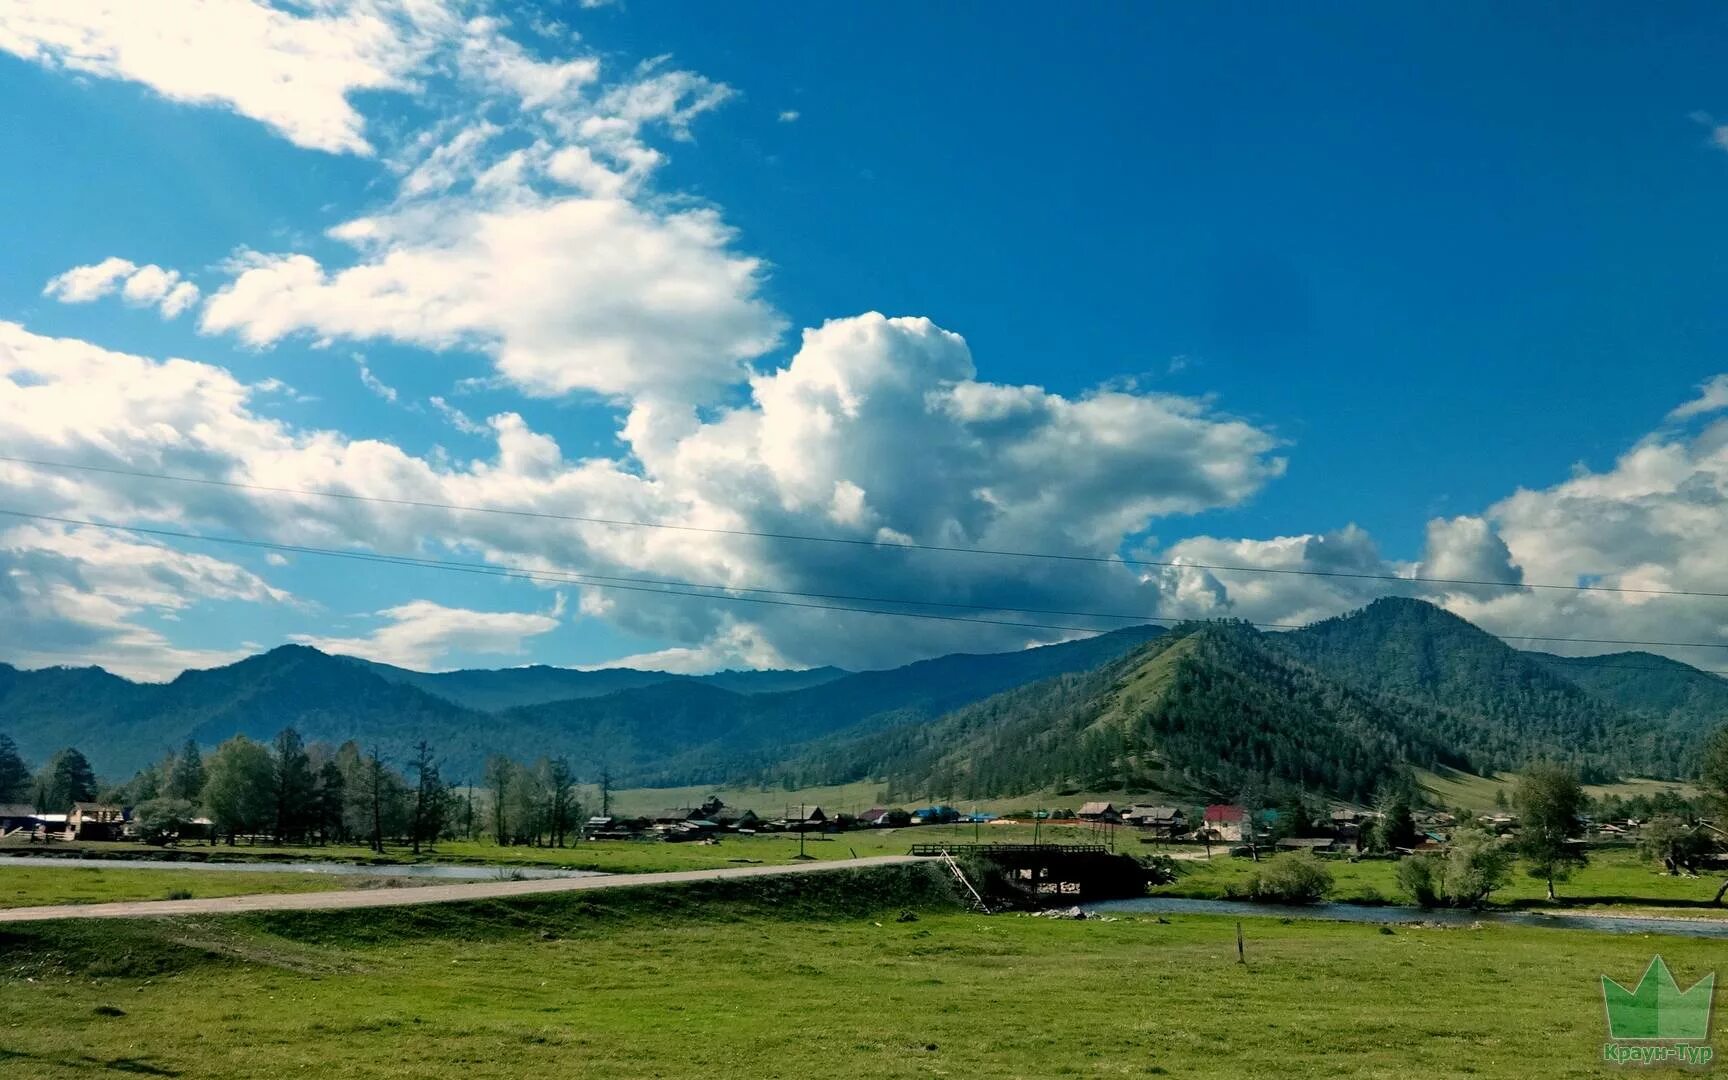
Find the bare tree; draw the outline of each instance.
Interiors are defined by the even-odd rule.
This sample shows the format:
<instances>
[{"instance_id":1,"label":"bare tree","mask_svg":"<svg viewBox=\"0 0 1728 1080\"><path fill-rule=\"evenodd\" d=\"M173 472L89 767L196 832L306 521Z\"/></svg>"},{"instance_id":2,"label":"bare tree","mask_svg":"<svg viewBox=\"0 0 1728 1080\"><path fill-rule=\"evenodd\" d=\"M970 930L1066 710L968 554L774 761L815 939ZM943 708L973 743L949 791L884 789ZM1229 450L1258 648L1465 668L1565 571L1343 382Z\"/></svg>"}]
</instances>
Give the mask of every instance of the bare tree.
<instances>
[{"instance_id":1,"label":"bare tree","mask_svg":"<svg viewBox=\"0 0 1728 1080\"><path fill-rule=\"evenodd\" d=\"M492 797L495 839L499 846L506 846L511 838L507 826L506 813L507 799L511 790L516 767L508 758L501 755L494 755L487 760L484 777Z\"/></svg>"},{"instance_id":2,"label":"bare tree","mask_svg":"<svg viewBox=\"0 0 1728 1080\"><path fill-rule=\"evenodd\" d=\"M548 801L548 823L553 845L561 848L572 827L577 805L575 794L575 778L567 759L561 756L550 761L547 775Z\"/></svg>"}]
</instances>

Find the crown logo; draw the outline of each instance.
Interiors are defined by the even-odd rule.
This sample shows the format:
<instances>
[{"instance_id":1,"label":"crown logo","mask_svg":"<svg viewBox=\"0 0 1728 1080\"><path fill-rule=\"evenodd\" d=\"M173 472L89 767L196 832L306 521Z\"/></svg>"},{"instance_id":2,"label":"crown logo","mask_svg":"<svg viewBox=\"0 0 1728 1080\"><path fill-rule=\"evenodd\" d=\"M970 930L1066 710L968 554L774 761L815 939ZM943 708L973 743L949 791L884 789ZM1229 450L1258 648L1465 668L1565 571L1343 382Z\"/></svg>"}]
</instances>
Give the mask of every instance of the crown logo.
<instances>
[{"instance_id":1,"label":"crown logo","mask_svg":"<svg viewBox=\"0 0 1728 1080\"><path fill-rule=\"evenodd\" d=\"M1611 1039L1618 1040L1679 1042L1708 1039L1715 973L1702 977L1689 990L1681 991L1662 957L1658 954L1651 961L1634 990L1629 990L1604 974L1601 980Z\"/></svg>"}]
</instances>

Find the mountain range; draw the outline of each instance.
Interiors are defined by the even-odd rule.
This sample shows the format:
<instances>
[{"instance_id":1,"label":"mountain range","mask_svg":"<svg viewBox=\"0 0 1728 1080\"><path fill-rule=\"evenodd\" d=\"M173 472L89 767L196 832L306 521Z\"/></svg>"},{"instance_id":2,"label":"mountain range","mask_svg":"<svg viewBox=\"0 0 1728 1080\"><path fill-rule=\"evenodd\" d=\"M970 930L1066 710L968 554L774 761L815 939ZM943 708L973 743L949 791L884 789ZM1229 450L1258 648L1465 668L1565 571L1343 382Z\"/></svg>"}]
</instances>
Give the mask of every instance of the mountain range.
<instances>
[{"instance_id":1,"label":"mountain range","mask_svg":"<svg viewBox=\"0 0 1728 1080\"><path fill-rule=\"evenodd\" d=\"M79 747L105 777L123 777L191 739L209 747L237 733L263 741L292 725L309 741L356 741L400 757L420 738L433 743L450 778L478 778L484 758L498 752L524 761L561 753L593 772L605 767L624 783L698 783L767 766L790 748L858 724L923 721L995 693L1054 675L1095 668L1157 635L1157 627L1131 627L1081 640L1000 654L953 654L883 671L769 671L690 676L622 669L579 671L542 667L428 674L289 644L221 668L187 672L164 684L134 683L95 667L22 670L0 663L0 730L12 735L27 759L39 762L66 745Z\"/></svg>"},{"instance_id":2,"label":"mountain range","mask_svg":"<svg viewBox=\"0 0 1728 1080\"><path fill-rule=\"evenodd\" d=\"M525 760L561 753L591 776L606 768L620 784L668 785L750 780L798 785L876 777L908 793L973 797L1061 787L1227 794L1254 787L1292 785L1358 799L1407 765L1495 772L1541 757L1571 761L1591 780L1625 774L1684 777L1698 741L1728 719L1728 679L1642 652L1583 658L1519 651L1455 615L1419 600L1384 599L1352 613L1289 632L1265 633L1233 620L1123 629L1085 639L1002 654L954 654L883 671L736 671L690 676L625 669L585 671L545 667L425 673L291 645L163 684L134 683L97 668L22 670L0 664L0 726L36 762L64 746L79 746L105 776L121 778L190 738L209 747L237 733L264 740L291 724L309 740L356 740L397 756L422 737L434 744L452 779L476 778L486 756L497 752Z\"/></svg>"}]
</instances>

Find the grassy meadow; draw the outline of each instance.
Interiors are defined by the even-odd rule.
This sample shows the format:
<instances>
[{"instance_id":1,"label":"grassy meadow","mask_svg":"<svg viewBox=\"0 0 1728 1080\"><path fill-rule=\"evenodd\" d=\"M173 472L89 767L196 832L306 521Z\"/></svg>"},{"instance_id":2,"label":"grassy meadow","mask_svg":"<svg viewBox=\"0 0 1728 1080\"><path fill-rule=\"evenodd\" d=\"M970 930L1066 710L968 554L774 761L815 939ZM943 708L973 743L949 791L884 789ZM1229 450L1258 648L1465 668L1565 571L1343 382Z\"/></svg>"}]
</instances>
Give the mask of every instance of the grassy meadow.
<instances>
[{"instance_id":1,"label":"grassy meadow","mask_svg":"<svg viewBox=\"0 0 1728 1080\"><path fill-rule=\"evenodd\" d=\"M1685 985L1721 961L1721 943L1504 927L1443 930L1245 919L1246 965L1235 962L1235 921L1202 917L1136 917L1084 922L960 913L937 867L920 867L353 913L310 913L0 928L0 1075L19 1080L67 1080L114 1074L229 1078L324 1077L508 1078L521 1077L1116 1077L1583 1077L1600 1075L1604 1027L1598 975L1634 980L1659 949Z\"/></svg>"},{"instance_id":2,"label":"grassy meadow","mask_svg":"<svg viewBox=\"0 0 1728 1080\"><path fill-rule=\"evenodd\" d=\"M162 869L135 869L118 862L112 867L15 866L0 858L0 909L55 904L81 904L123 901L207 898L260 893L291 893L330 890L411 886L425 881L311 873L224 873L209 871Z\"/></svg>"},{"instance_id":3,"label":"grassy meadow","mask_svg":"<svg viewBox=\"0 0 1728 1080\"><path fill-rule=\"evenodd\" d=\"M1728 909L1711 904L1722 878L1715 876L1670 876L1629 848L1594 848L1588 866L1574 871L1569 881L1556 883L1558 902L1547 901L1544 882L1530 877L1518 866L1504 888L1494 893L1490 907L1591 909L1645 912L1684 917L1728 917ZM1339 859L1324 862L1335 879L1330 899L1338 902L1408 904L1412 902L1396 884L1396 861L1368 858L1354 863ZM1153 895L1214 899L1226 898L1232 886L1242 886L1258 866L1251 859L1219 855L1208 861L1179 861L1176 882L1152 888Z\"/></svg>"}]
</instances>

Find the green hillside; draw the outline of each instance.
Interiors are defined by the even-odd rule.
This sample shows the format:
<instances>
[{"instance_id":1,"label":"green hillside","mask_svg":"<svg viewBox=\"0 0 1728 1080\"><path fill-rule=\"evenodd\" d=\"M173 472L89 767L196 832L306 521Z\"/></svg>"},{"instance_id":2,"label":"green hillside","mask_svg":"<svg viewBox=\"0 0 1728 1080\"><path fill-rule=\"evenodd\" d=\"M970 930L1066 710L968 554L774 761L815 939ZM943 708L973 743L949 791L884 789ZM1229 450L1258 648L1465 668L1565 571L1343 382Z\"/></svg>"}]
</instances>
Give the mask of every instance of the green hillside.
<instances>
[{"instance_id":1,"label":"green hillside","mask_svg":"<svg viewBox=\"0 0 1728 1080\"><path fill-rule=\"evenodd\" d=\"M1425 731L1426 710L1389 704L1332 680L1266 646L1263 637L1242 624L1196 624L1178 629L1095 672L1062 676L1000 694L929 723L829 741L789 766L796 781L841 780L856 775L886 775L897 789L949 794L962 799L1052 787L1178 791L1223 795L1249 788L1298 787L1362 799L1407 764L1468 764Z\"/></svg>"},{"instance_id":2,"label":"green hillside","mask_svg":"<svg viewBox=\"0 0 1728 1080\"><path fill-rule=\"evenodd\" d=\"M1512 769L1535 757L1551 757L1575 763L1589 780L1605 780L1624 773L1659 776L1681 775L1687 767L1689 747L1665 737L1666 727L1642 721L1620 706L1561 676L1535 656L1518 651L1465 620L1429 603L1386 597L1359 611L1269 638L1283 651L1333 678L1384 697L1422 704L1441 711L1444 737L1485 770Z\"/></svg>"}]
</instances>

